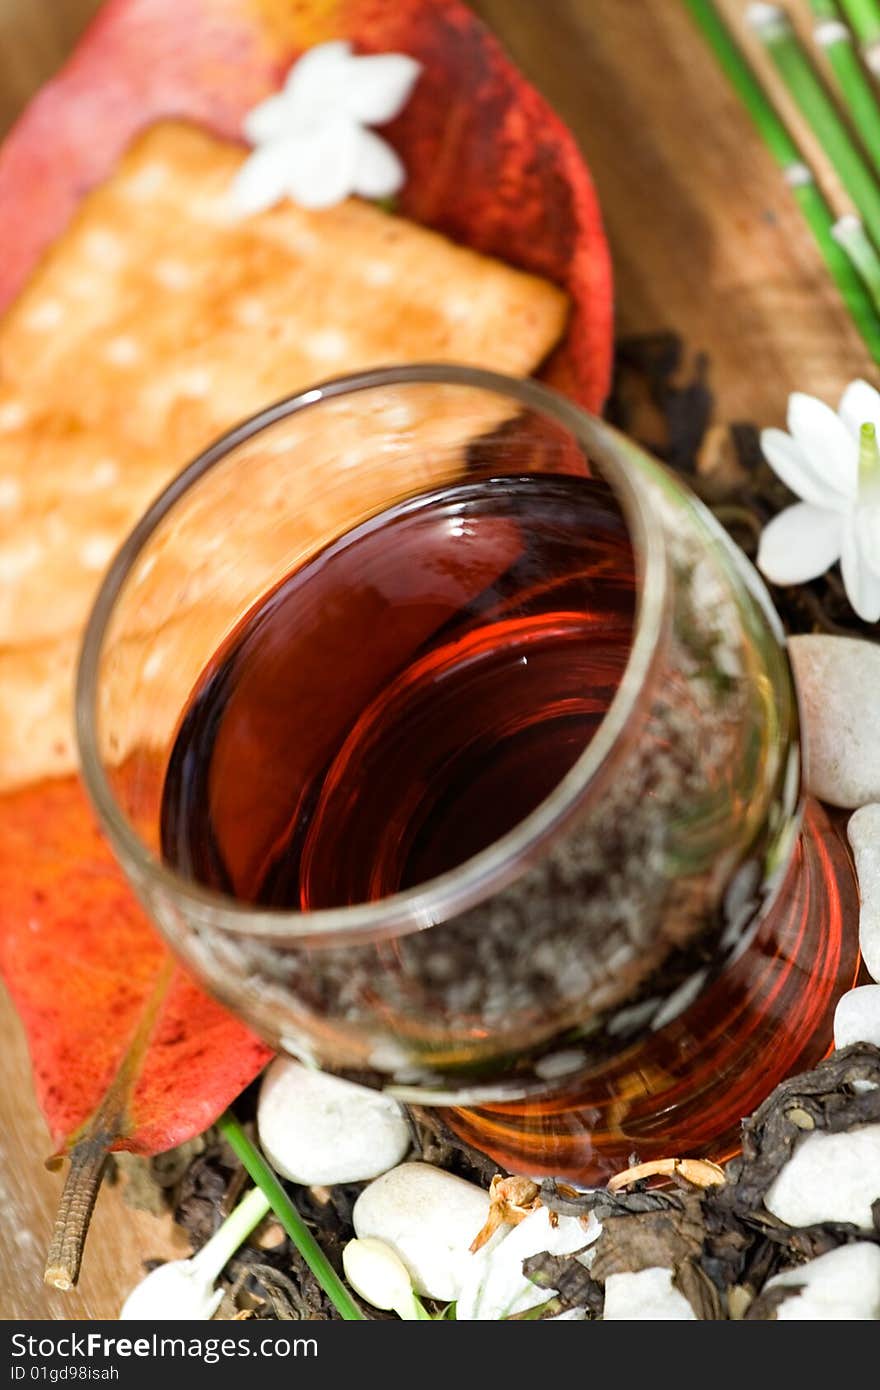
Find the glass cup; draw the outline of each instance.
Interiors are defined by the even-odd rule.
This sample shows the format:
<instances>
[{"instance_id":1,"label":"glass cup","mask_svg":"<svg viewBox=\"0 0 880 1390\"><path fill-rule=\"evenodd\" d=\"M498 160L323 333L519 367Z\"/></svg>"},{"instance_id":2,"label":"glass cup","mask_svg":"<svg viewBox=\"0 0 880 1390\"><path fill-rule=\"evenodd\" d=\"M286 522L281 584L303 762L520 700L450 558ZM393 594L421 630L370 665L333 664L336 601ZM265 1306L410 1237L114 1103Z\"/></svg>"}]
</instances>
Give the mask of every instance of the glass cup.
<instances>
[{"instance_id":1,"label":"glass cup","mask_svg":"<svg viewBox=\"0 0 880 1390\"><path fill-rule=\"evenodd\" d=\"M308 1062L388 1089L410 1103L443 1107L447 1124L509 1168L595 1182L629 1158L730 1152L739 1122L784 1075L816 1062L828 1046L833 1005L857 974L855 885L843 839L817 804L802 801L796 700L781 627L758 575L702 505L676 478L626 438L543 386L463 367L426 365L379 370L328 383L271 407L225 436L186 468L150 508L117 555L100 591L86 633L78 676L77 724L84 779L97 813L132 886L166 940L204 986L276 1047ZM218 893L175 872L160 856L161 789L177 730L200 673L249 610L287 575L371 516L431 489L468 480L491 489L533 472L605 478L622 509L635 562L637 607L623 677L591 741L544 801L511 830L449 872L379 900L308 912L268 909ZM310 754L308 728L291 760L291 779ZM352 651L371 634L351 632Z\"/></svg>"}]
</instances>

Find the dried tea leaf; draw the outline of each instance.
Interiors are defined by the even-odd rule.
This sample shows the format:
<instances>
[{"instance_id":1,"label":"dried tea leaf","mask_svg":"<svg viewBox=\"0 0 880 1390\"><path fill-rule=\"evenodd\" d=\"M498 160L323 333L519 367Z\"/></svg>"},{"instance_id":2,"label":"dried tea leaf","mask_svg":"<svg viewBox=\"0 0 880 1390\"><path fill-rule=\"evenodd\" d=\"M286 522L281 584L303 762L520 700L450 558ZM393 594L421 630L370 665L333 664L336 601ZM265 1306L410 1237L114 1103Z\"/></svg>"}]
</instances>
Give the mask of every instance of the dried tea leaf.
<instances>
[{"instance_id":1,"label":"dried tea leaf","mask_svg":"<svg viewBox=\"0 0 880 1390\"><path fill-rule=\"evenodd\" d=\"M612 1274L639 1271L660 1266L676 1270L687 1260L698 1260L702 1251L705 1233L701 1207L702 1197L699 1193L682 1193L678 1195L679 1206L660 1210L604 1218L602 1232L595 1245L595 1257L591 1266L592 1275L602 1283Z\"/></svg>"},{"instance_id":2,"label":"dried tea leaf","mask_svg":"<svg viewBox=\"0 0 880 1390\"><path fill-rule=\"evenodd\" d=\"M764 1196L809 1127L829 1133L841 1132L880 1120L880 1049L868 1043L857 1043L834 1053L812 1071L783 1081L743 1126L743 1155L728 1166L728 1184L712 1191L710 1199L715 1209L760 1221L769 1231L783 1226L764 1209ZM857 1093L853 1086L853 1081L872 1081L879 1089Z\"/></svg>"},{"instance_id":3,"label":"dried tea leaf","mask_svg":"<svg viewBox=\"0 0 880 1390\"><path fill-rule=\"evenodd\" d=\"M527 1258L523 1263L523 1274L539 1287L557 1290L557 1311L564 1311L571 1308L585 1308L592 1317L597 1317L601 1314L604 1298L602 1287L575 1255L553 1255L546 1252Z\"/></svg>"},{"instance_id":4,"label":"dried tea leaf","mask_svg":"<svg viewBox=\"0 0 880 1390\"><path fill-rule=\"evenodd\" d=\"M582 1217L594 1212L598 1220L603 1221L614 1215L627 1215L678 1208L678 1193L671 1190L637 1190L612 1193L605 1189L591 1189L580 1192L551 1178L541 1183L540 1196L541 1204L560 1215Z\"/></svg>"}]
</instances>

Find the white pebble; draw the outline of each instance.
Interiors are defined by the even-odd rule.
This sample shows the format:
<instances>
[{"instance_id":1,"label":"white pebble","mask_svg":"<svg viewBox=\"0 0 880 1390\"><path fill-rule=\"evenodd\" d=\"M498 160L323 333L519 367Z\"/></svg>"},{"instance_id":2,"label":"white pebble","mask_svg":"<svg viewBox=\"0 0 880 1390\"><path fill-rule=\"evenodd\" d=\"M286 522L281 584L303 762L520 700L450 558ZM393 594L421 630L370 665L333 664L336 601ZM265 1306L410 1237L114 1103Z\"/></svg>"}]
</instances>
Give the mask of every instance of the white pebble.
<instances>
[{"instance_id":1,"label":"white pebble","mask_svg":"<svg viewBox=\"0 0 880 1390\"><path fill-rule=\"evenodd\" d=\"M786 1271L770 1279L763 1289L803 1285L801 1292L784 1300L776 1309L776 1320L880 1320L880 1247L867 1242L859 1242L835 1249L803 1265Z\"/></svg>"},{"instance_id":2,"label":"white pebble","mask_svg":"<svg viewBox=\"0 0 880 1390\"><path fill-rule=\"evenodd\" d=\"M393 1248L409 1270L416 1291L444 1302L456 1299L473 1259L468 1247L487 1220L490 1198L485 1190L427 1163L403 1163L369 1185L357 1200L352 1214L357 1237L376 1237Z\"/></svg>"},{"instance_id":3,"label":"white pebble","mask_svg":"<svg viewBox=\"0 0 880 1390\"><path fill-rule=\"evenodd\" d=\"M690 1302L673 1286L671 1268L652 1267L636 1273L621 1273L610 1275L605 1284L604 1320L697 1320Z\"/></svg>"},{"instance_id":4,"label":"white pebble","mask_svg":"<svg viewBox=\"0 0 880 1390\"><path fill-rule=\"evenodd\" d=\"M859 883L861 901L859 930L861 952L866 968L873 979L880 984L880 805L874 804L861 808L848 822L848 836L853 852Z\"/></svg>"},{"instance_id":5,"label":"white pebble","mask_svg":"<svg viewBox=\"0 0 880 1390\"><path fill-rule=\"evenodd\" d=\"M864 1042L880 1047L880 985L874 984L854 988L841 997L837 1005L834 1018L834 1046L839 1049L857 1042Z\"/></svg>"},{"instance_id":6,"label":"white pebble","mask_svg":"<svg viewBox=\"0 0 880 1390\"><path fill-rule=\"evenodd\" d=\"M272 1166L289 1180L305 1185L350 1182L372 1178L397 1164L410 1146L410 1131L402 1109L396 1101L385 1094L306 1067L288 1058L277 1058L266 1071L261 1087L257 1118L260 1142Z\"/></svg>"},{"instance_id":7,"label":"white pebble","mask_svg":"<svg viewBox=\"0 0 880 1390\"><path fill-rule=\"evenodd\" d=\"M875 734L880 725L880 645L859 639L810 634L793 636L788 643L803 713L807 788L816 796L835 805L853 809L880 800L880 741Z\"/></svg>"},{"instance_id":8,"label":"white pebble","mask_svg":"<svg viewBox=\"0 0 880 1390\"><path fill-rule=\"evenodd\" d=\"M777 1218L793 1227L808 1226L828 1221L845 1222L867 1230L873 1230L872 1203L880 1197L880 1123L834 1134L817 1132L809 1135L800 1141L792 1157L784 1166L765 1196L765 1206Z\"/></svg>"}]
</instances>

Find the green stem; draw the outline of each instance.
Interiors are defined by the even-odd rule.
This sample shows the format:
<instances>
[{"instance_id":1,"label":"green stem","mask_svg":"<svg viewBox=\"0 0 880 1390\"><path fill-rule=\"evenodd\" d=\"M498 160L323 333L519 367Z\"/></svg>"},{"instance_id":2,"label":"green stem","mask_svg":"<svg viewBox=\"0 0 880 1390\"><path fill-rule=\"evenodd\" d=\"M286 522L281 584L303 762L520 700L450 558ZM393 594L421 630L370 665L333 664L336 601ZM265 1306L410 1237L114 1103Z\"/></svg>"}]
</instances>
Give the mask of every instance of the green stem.
<instances>
[{"instance_id":1,"label":"green stem","mask_svg":"<svg viewBox=\"0 0 880 1390\"><path fill-rule=\"evenodd\" d=\"M864 47L880 41L880 5L877 0L842 0L842 5L848 21L855 32L860 43Z\"/></svg>"},{"instance_id":2,"label":"green stem","mask_svg":"<svg viewBox=\"0 0 880 1390\"><path fill-rule=\"evenodd\" d=\"M218 1127L253 1180L265 1195L279 1221L321 1286L344 1320L365 1320L346 1287L332 1267L269 1165L247 1136L238 1121L228 1110L219 1118Z\"/></svg>"},{"instance_id":3,"label":"green stem","mask_svg":"<svg viewBox=\"0 0 880 1390\"><path fill-rule=\"evenodd\" d=\"M876 307L880 310L880 257L865 232L863 225L855 216L849 215L838 220L833 229L833 235L838 244L842 247L853 264L867 287Z\"/></svg>"},{"instance_id":4,"label":"green stem","mask_svg":"<svg viewBox=\"0 0 880 1390\"><path fill-rule=\"evenodd\" d=\"M207 1280L213 1283L231 1257L239 1248L271 1208L267 1197L258 1186L248 1193L207 1242L191 1259L190 1263L198 1268Z\"/></svg>"},{"instance_id":5,"label":"green stem","mask_svg":"<svg viewBox=\"0 0 880 1390\"><path fill-rule=\"evenodd\" d=\"M834 0L810 0L812 11L817 20L814 32L815 42L826 54L845 102L851 121L872 161L876 170L880 170L880 111L873 84L867 76L854 49L850 33L841 20Z\"/></svg>"},{"instance_id":6,"label":"green stem","mask_svg":"<svg viewBox=\"0 0 880 1390\"><path fill-rule=\"evenodd\" d=\"M859 211L869 233L876 243L880 243L880 187L875 180L871 169L858 149L798 40L787 16L774 5L753 4L748 8L747 18L767 50L786 87L830 160L843 185Z\"/></svg>"},{"instance_id":7,"label":"green stem","mask_svg":"<svg viewBox=\"0 0 880 1390\"><path fill-rule=\"evenodd\" d=\"M749 113L765 144L787 181L851 316L875 360L880 362L880 319L854 266L832 235L834 219L828 204L802 160L798 149L784 124L770 102L720 16L712 0L684 0L728 79Z\"/></svg>"}]
</instances>

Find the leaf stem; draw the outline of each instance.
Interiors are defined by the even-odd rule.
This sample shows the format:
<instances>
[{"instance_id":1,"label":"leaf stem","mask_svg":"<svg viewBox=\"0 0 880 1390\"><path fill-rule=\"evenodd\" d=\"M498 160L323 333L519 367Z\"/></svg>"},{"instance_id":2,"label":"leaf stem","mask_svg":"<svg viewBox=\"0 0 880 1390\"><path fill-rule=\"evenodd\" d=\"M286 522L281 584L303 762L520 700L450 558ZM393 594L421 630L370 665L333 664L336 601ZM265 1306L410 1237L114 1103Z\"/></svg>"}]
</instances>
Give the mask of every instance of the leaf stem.
<instances>
[{"instance_id":1,"label":"leaf stem","mask_svg":"<svg viewBox=\"0 0 880 1390\"><path fill-rule=\"evenodd\" d=\"M102 1135L82 1142L74 1147L70 1156L70 1165L64 1185L48 1253L44 1277L45 1283L60 1290L69 1291L77 1282L85 1238L107 1161L107 1135Z\"/></svg>"},{"instance_id":2,"label":"leaf stem","mask_svg":"<svg viewBox=\"0 0 880 1390\"><path fill-rule=\"evenodd\" d=\"M227 1110L219 1119L218 1126L255 1183L262 1190L277 1218L343 1319L348 1320L365 1320L345 1285L335 1272L274 1173L262 1155L250 1140L233 1114Z\"/></svg>"},{"instance_id":3,"label":"leaf stem","mask_svg":"<svg viewBox=\"0 0 880 1390\"><path fill-rule=\"evenodd\" d=\"M880 42L880 4L875 0L842 0L842 5L848 21L856 34L863 51Z\"/></svg>"},{"instance_id":4,"label":"leaf stem","mask_svg":"<svg viewBox=\"0 0 880 1390\"><path fill-rule=\"evenodd\" d=\"M786 14L775 5L751 4L746 13L746 19L766 49L787 89L811 128L861 215L867 230L876 243L880 243L880 187L802 47Z\"/></svg>"},{"instance_id":5,"label":"leaf stem","mask_svg":"<svg viewBox=\"0 0 880 1390\"><path fill-rule=\"evenodd\" d=\"M847 107L852 123L872 161L876 170L880 170L880 109L873 84L867 76L854 49L851 33L841 20L834 0L810 0L811 8L817 21L814 30L814 41L826 54Z\"/></svg>"},{"instance_id":6,"label":"leaf stem","mask_svg":"<svg viewBox=\"0 0 880 1390\"><path fill-rule=\"evenodd\" d=\"M838 220L832 230L832 234L837 242L844 250L861 276L870 293L876 307L880 310L880 257L868 237L860 220L853 215L846 215Z\"/></svg>"},{"instance_id":7,"label":"leaf stem","mask_svg":"<svg viewBox=\"0 0 880 1390\"><path fill-rule=\"evenodd\" d=\"M271 1208L269 1200L260 1187L254 1187L239 1203L205 1244L190 1260L190 1264L207 1280L213 1283L227 1263Z\"/></svg>"},{"instance_id":8,"label":"leaf stem","mask_svg":"<svg viewBox=\"0 0 880 1390\"><path fill-rule=\"evenodd\" d=\"M880 318L853 264L833 236L834 217L788 130L769 100L711 0L685 0L686 5L728 79L749 113L771 155L779 167L797 202L851 317L875 360L880 362Z\"/></svg>"}]
</instances>

